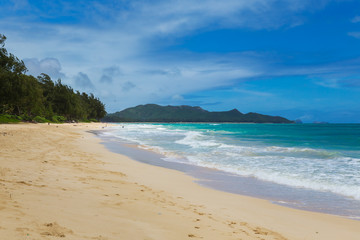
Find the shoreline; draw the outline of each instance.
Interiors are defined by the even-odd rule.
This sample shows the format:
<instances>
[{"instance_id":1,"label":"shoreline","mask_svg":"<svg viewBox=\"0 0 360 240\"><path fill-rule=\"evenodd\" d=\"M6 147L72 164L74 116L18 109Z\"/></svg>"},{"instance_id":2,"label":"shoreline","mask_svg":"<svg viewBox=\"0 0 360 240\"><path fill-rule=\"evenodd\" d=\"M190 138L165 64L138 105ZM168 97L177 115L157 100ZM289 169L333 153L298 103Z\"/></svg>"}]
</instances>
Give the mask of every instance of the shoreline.
<instances>
[{"instance_id":1,"label":"shoreline","mask_svg":"<svg viewBox=\"0 0 360 240\"><path fill-rule=\"evenodd\" d=\"M242 176L215 168L192 164L185 160L181 160L181 156L176 157L180 160L175 161L167 160L170 157L153 147L139 144L130 140L122 139L120 134L119 136L110 133L118 130L115 128L110 128L105 131L97 131L93 133L100 138L107 149L115 153L123 154L137 161L148 164L169 169L177 170L195 178L195 182L202 186L225 192L263 199L275 204L295 209L328 214L360 221L360 201L329 191L323 191L301 187L296 187L279 183L259 179L255 177L247 176Z\"/></svg>"},{"instance_id":2,"label":"shoreline","mask_svg":"<svg viewBox=\"0 0 360 240\"><path fill-rule=\"evenodd\" d=\"M360 216L355 214L359 214L360 204L358 201L347 198L343 196L328 192L319 192L314 190L302 188L297 188L279 184L277 183L264 181L253 177L246 177L233 174L214 168L210 168L178 162L167 161L162 158L167 156L147 148L143 148L135 143L128 143L124 140L109 136L102 135L101 131L92 131L96 136L102 140L102 144L110 151L116 153L124 155L139 162L155 166L182 172L191 177L195 178L194 182L204 187L220 191L230 193L262 199L278 205L290 208L314 212L329 214L340 217L360 221ZM330 203L324 204L327 198ZM340 207L347 206L346 210ZM337 203L341 203L341 206L335 205Z\"/></svg>"},{"instance_id":3,"label":"shoreline","mask_svg":"<svg viewBox=\"0 0 360 240\"><path fill-rule=\"evenodd\" d=\"M195 183L196 179L178 171L138 162L123 155L111 152L101 144L101 140L87 131L92 130L101 130L105 124L63 124L59 125L31 124L0 125L1 160L0 171L1 196L0 209L2 216L0 220L0 237L6 239L51 239L55 236L70 239L189 239L197 238L214 239L357 239L360 232L360 222L331 215L292 209L276 205L264 200L219 191L201 186Z\"/></svg>"}]
</instances>

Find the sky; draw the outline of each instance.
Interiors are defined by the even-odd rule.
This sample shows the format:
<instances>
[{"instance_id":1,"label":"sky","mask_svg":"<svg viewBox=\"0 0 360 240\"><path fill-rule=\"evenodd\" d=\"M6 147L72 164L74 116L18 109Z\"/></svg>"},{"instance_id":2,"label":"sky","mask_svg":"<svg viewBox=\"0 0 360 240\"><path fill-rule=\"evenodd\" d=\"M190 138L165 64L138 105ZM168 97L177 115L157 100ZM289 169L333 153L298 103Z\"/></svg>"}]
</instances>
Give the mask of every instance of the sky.
<instances>
[{"instance_id":1,"label":"sky","mask_svg":"<svg viewBox=\"0 0 360 240\"><path fill-rule=\"evenodd\" d=\"M208 0L70 0L53 1L37 0L0 0L0 33L7 37L5 48L24 61L31 75L48 74L54 80L60 79L76 90L92 93L105 103L107 112L111 113L141 104L153 103L163 105L184 105L199 106L210 111L227 111L235 108L244 113L251 112L283 116L292 120L299 119L305 122L323 121L334 123L360 123L360 1L356 0Z\"/></svg>"}]
</instances>

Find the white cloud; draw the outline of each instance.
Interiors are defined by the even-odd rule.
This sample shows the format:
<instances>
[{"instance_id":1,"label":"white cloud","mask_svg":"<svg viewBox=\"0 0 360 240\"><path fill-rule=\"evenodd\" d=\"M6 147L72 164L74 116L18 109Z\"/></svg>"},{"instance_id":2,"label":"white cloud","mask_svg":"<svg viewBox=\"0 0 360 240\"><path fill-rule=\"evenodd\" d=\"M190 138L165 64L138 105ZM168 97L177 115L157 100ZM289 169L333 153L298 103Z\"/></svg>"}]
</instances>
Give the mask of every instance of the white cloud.
<instances>
[{"instance_id":1,"label":"white cloud","mask_svg":"<svg viewBox=\"0 0 360 240\"><path fill-rule=\"evenodd\" d=\"M348 35L354 37L358 39L360 39L360 32L349 32Z\"/></svg>"},{"instance_id":2,"label":"white cloud","mask_svg":"<svg viewBox=\"0 0 360 240\"><path fill-rule=\"evenodd\" d=\"M23 60L28 70L28 73L34 76L37 76L41 74L41 73L45 73L51 77L55 79L61 78L65 77L65 73L61 72L62 68L60 63L58 59L54 58L47 58L39 60L40 59L34 58L28 58Z\"/></svg>"},{"instance_id":3,"label":"white cloud","mask_svg":"<svg viewBox=\"0 0 360 240\"><path fill-rule=\"evenodd\" d=\"M137 86L133 83L129 81L128 81L122 84L122 90L126 92L131 90L132 89L136 87Z\"/></svg>"},{"instance_id":4,"label":"white cloud","mask_svg":"<svg viewBox=\"0 0 360 240\"><path fill-rule=\"evenodd\" d=\"M103 73L100 79L100 82L109 84L113 83L115 77L122 75L120 68L117 66L110 66L112 67L108 67L104 69L103 68Z\"/></svg>"},{"instance_id":5,"label":"white cloud","mask_svg":"<svg viewBox=\"0 0 360 240\"><path fill-rule=\"evenodd\" d=\"M314 10L322 7L327 0L322 1L315 5L309 0L254 0L250 1L246 0L227 0L226 3L215 0L182 0L184 1L170 0L164 1L131 1L127 8L113 9L108 9L103 6L104 11L112 18L106 20L104 24L109 23L120 31L143 38L162 37L174 37L188 34L196 30L203 29L205 30L223 28L233 28L274 29L281 27L293 27L302 24L304 20L301 14L310 7Z\"/></svg>"},{"instance_id":6,"label":"white cloud","mask_svg":"<svg viewBox=\"0 0 360 240\"><path fill-rule=\"evenodd\" d=\"M81 88L81 90L85 89L86 90L93 89L94 87L94 86L87 74L80 72L75 76L75 83L77 87Z\"/></svg>"},{"instance_id":7,"label":"white cloud","mask_svg":"<svg viewBox=\"0 0 360 240\"><path fill-rule=\"evenodd\" d=\"M225 3L220 1L212 0L203 1L197 0L165 1L132 1L118 5L115 0L112 4L82 1L79 6L60 2L52 6L52 10L48 13L24 4L31 16L4 17L0 18L0 28L8 38L7 48L17 56L25 60L31 74L37 75L43 72L54 78L62 77L66 84L75 85L83 89L87 88L104 98L111 112L125 106L168 99L194 92L224 86L230 86L239 81L260 76L282 74L276 72L262 53L216 54L199 54L188 52L162 52L157 50L165 45L172 43L174 37L187 35L195 31L223 28L234 28L271 29L283 27L291 27L302 23L301 13L313 2L309 0L229 0ZM71 16L80 21L70 24L60 24L55 20L63 16ZM38 16L46 19L52 17L52 23L40 22ZM265 94L257 91L252 94ZM84 5L87 10L80 11Z\"/></svg>"}]
</instances>

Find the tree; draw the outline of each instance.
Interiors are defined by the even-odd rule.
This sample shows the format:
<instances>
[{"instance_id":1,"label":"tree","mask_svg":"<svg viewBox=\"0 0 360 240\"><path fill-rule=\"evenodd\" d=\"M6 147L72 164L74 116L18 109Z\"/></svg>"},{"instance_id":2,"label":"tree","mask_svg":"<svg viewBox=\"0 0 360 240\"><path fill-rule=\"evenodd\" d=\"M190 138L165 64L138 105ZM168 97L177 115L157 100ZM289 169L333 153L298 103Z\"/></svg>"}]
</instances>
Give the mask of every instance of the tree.
<instances>
[{"instance_id":1,"label":"tree","mask_svg":"<svg viewBox=\"0 0 360 240\"><path fill-rule=\"evenodd\" d=\"M55 84L48 74L43 73L36 78L30 75L26 75L27 70L24 62L20 60L12 54L7 52L4 46L6 37L0 33L0 114L5 114L25 115L31 118L38 116L51 119L56 115L60 115L70 120L76 120L99 119L103 117L106 113L104 104L97 98L93 94L81 93L79 91L75 92L70 86L62 84L61 79L57 80Z\"/></svg>"}]
</instances>

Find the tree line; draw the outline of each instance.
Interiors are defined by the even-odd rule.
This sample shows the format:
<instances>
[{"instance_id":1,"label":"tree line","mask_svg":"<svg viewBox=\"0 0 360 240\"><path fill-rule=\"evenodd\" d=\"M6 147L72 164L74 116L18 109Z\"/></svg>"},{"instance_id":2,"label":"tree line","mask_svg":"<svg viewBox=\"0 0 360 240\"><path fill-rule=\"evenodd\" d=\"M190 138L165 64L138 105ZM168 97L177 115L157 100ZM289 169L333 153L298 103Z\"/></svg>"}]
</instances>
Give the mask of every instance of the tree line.
<instances>
[{"instance_id":1,"label":"tree line","mask_svg":"<svg viewBox=\"0 0 360 240\"><path fill-rule=\"evenodd\" d=\"M49 121L57 122L70 121L81 121L98 120L105 116L106 113L104 104L92 94L88 94L84 92L75 91L69 86L62 83L60 79L54 82L49 76L43 73L39 76L35 77L31 75L26 75L27 69L23 61L19 59L5 49L5 43L6 37L0 33L0 114L5 115L12 115L22 120Z\"/></svg>"}]
</instances>

